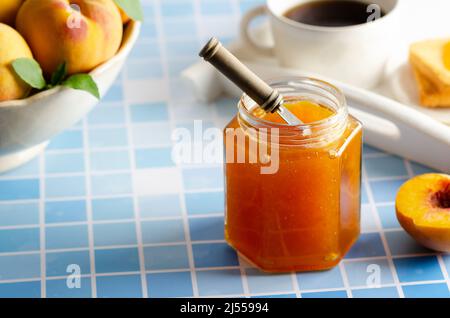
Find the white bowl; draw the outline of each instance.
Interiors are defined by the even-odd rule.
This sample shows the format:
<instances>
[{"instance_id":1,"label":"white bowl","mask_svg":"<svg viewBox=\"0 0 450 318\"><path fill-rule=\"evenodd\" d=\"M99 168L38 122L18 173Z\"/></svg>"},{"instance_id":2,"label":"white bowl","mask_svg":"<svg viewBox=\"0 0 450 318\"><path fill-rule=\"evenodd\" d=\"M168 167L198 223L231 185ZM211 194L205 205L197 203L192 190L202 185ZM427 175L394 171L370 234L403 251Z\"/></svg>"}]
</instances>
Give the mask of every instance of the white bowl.
<instances>
[{"instance_id":1,"label":"white bowl","mask_svg":"<svg viewBox=\"0 0 450 318\"><path fill-rule=\"evenodd\" d=\"M21 100L8 101L0 103L0 173L13 169L29 161L45 149L51 138L80 121L100 101L86 92L63 87L57 87ZM116 55L110 60L99 66L90 73L99 87L101 98L105 95L120 73L125 61L137 40L142 25L138 22L130 22L125 30L122 46Z\"/></svg>"}]
</instances>

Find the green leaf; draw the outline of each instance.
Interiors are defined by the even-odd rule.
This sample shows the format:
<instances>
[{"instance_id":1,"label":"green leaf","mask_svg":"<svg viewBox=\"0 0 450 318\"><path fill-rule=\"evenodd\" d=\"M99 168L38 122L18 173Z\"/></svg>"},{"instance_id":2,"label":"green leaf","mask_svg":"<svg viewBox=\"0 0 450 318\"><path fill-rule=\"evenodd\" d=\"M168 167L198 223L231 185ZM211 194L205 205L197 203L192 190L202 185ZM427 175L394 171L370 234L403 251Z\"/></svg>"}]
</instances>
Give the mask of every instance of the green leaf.
<instances>
[{"instance_id":1,"label":"green leaf","mask_svg":"<svg viewBox=\"0 0 450 318\"><path fill-rule=\"evenodd\" d=\"M63 81L67 74L67 71L66 62L62 62L64 63L61 63L52 75L50 84L51 86L55 86L59 85Z\"/></svg>"},{"instance_id":2,"label":"green leaf","mask_svg":"<svg viewBox=\"0 0 450 318\"><path fill-rule=\"evenodd\" d=\"M140 0L114 0L117 5L131 18L136 21L142 21L144 17L143 11Z\"/></svg>"},{"instance_id":3,"label":"green leaf","mask_svg":"<svg viewBox=\"0 0 450 318\"><path fill-rule=\"evenodd\" d=\"M20 78L32 87L37 89L41 89L45 88L46 84L41 67L34 59L28 58L20 58L13 61L12 64L14 70Z\"/></svg>"},{"instance_id":4,"label":"green leaf","mask_svg":"<svg viewBox=\"0 0 450 318\"><path fill-rule=\"evenodd\" d=\"M64 85L64 86L79 90L83 90L91 94L97 98L100 99L99 89L98 89L97 85L91 76L87 74L77 74L71 76L61 84Z\"/></svg>"}]
</instances>

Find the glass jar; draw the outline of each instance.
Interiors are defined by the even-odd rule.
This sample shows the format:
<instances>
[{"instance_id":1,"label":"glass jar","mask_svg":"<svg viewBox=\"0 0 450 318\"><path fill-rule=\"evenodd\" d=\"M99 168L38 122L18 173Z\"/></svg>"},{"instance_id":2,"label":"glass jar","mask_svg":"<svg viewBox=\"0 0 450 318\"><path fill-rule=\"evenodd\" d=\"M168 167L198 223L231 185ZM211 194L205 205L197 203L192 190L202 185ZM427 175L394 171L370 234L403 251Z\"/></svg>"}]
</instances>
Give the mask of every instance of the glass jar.
<instances>
[{"instance_id":1,"label":"glass jar","mask_svg":"<svg viewBox=\"0 0 450 318\"><path fill-rule=\"evenodd\" d=\"M257 105L245 94L238 103L239 113L224 130L226 199L225 218L225 234L227 242L251 263L264 271L273 272L305 271L329 269L337 265L360 235L360 198L362 142L362 126L356 119L349 115L344 95L339 89L325 82L309 78L288 78L270 84L279 91L289 103L306 101L320 105L331 112L325 119L313 121L318 110L314 108L290 109L293 113L300 113L312 121L299 126L290 126L281 121L277 122L258 116Z\"/></svg>"}]
</instances>

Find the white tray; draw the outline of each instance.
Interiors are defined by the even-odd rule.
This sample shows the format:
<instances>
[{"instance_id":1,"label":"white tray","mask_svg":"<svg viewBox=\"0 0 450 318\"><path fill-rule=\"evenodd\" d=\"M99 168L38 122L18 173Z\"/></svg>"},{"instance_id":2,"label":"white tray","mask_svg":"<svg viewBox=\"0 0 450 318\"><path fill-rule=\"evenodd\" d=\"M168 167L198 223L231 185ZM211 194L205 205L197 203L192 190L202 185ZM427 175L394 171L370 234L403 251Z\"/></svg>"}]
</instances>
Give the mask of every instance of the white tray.
<instances>
[{"instance_id":1,"label":"white tray","mask_svg":"<svg viewBox=\"0 0 450 318\"><path fill-rule=\"evenodd\" d=\"M398 85L401 77L400 73L395 73L405 70L397 66L403 63L392 62L388 74L392 80L371 91L362 89L330 79L292 69L281 68L275 59L260 56L250 48L238 41L229 46L231 51L258 75L265 79L278 78L288 76L308 76L321 78L334 84L343 90L347 98L351 113L363 123L366 143L383 150L423 164L446 173L450 173L450 127L436 119L443 115L429 113L431 111L418 106L408 106L392 99L393 94L390 85L397 83L396 89L399 96L399 87L404 88L403 95L407 92L404 87ZM238 97L243 93L205 62L199 62L183 72L182 76L192 88L199 100L210 103L223 93ZM267 26L262 26L255 35L262 42L271 41ZM447 121L447 117L443 116L443 122ZM410 97L412 101L414 97Z\"/></svg>"}]
</instances>

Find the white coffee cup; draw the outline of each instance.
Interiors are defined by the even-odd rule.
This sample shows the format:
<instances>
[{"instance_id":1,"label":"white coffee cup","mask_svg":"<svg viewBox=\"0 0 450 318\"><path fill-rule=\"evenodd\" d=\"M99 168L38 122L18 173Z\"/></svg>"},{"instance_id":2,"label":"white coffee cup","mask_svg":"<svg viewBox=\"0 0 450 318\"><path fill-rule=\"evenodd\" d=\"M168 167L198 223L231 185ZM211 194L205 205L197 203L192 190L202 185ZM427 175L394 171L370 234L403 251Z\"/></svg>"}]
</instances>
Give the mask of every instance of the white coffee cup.
<instances>
[{"instance_id":1,"label":"white coffee cup","mask_svg":"<svg viewBox=\"0 0 450 318\"><path fill-rule=\"evenodd\" d=\"M365 88L371 88L378 84L383 75L385 66L394 46L399 20L398 14L400 0L358 0L368 5L368 17L373 18L380 7L386 15L373 21L362 24L340 27L316 26L297 22L284 16L288 10L298 5L316 0L267 0L267 4L251 10L242 20L241 33L244 40L252 47L262 54L276 57L283 67L295 68ZM258 16L266 15L270 17L271 27L274 43L273 47L264 46L256 42L251 36L249 30L251 21Z\"/></svg>"}]
</instances>

